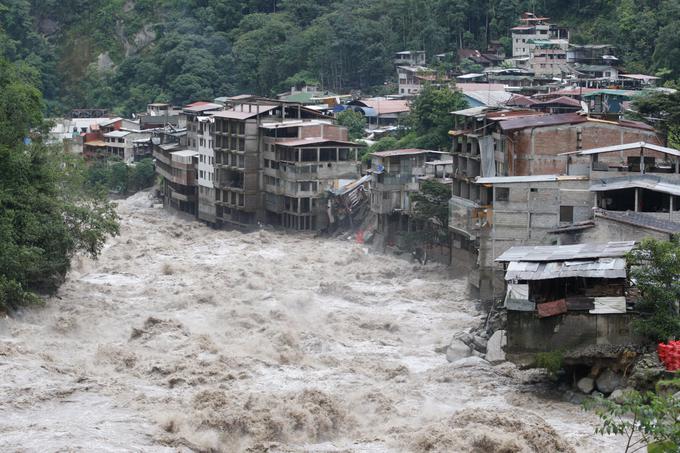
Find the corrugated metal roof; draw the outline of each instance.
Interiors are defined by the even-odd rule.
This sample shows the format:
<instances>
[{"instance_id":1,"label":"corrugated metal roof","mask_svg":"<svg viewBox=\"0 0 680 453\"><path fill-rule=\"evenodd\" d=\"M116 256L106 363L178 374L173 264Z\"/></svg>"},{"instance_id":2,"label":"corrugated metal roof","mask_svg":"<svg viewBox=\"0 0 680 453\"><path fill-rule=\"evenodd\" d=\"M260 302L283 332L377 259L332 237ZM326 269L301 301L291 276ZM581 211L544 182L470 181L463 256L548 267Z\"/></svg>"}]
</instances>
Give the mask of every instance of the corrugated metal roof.
<instances>
[{"instance_id":1,"label":"corrugated metal roof","mask_svg":"<svg viewBox=\"0 0 680 453\"><path fill-rule=\"evenodd\" d=\"M444 154L448 153L437 151L411 148L409 149L405 149L382 151L372 153L372 156L381 157L389 157L402 156L417 155L433 153Z\"/></svg>"},{"instance_id":2,"label":"corrugated metal roof","mask_svg":"<svg viewBox=\"0 0 680 453\"><path fill-rule=\"evenodd\" d=\"M535 104L536 105L542 106L555 104L559 105L572 107L576 107L580 108L581 106L580 101L565 96L561 96L556 98L543 101Z\"/></svg>"},{"instance_id":3,"label":"corrugated metal roof","mask_svg":"<svg viewBox=\"0 0 680 453\"><path fill-rule=\"evenodd\" d=\"M404 100L379 99L370 98L368 99L362 99L357 101L372 109L379 115L410 112L409 102Z\"/></svg>"},{"instance_id":4,"label":"corrugated metal roof","mask_svg":"<svg viewBox=\"0 0 680 453\"><path fill-rule=\"evenodd\" d=\"M534 175L532 176L515 176L493 177L476 177L475 182L478 184L496 184L519 183L544 182L549 182L561 180L587 180L588 176L572 176L550 175Z\"/></svg>"},{"instance_id":5,"label":"corrugated metal roof","mask_svg":"<svg viewBox=\"0 0 680 453\"><path fill-rule=\"evenodd\" d=\"M675 149L661 146L645 142L633 142L624 144L580 150L561 153L558 155L588 155L622 151L637 149L647 149L678 157L680 157L680 151Z\"/></svg>"},{"instance_id":6,"label":"corrugated metal roof","mask_svg":"<svg viewBox=\"0 0 680 453\"><path fill-rule=\"evenodd\" d=\"M503 131L511 131L528 128L554 126L564 124L576 124L586 122L589 120L585 117L574 113L568 113L564 114L560 114L533 116L522 117L508 120L500 123L500 126Z\"/></svg>"},{"instance_id":7,"label":"corrugated metal roof","mask_svg":"<svg viewBox=\"0 0 680 453\"><path fill-rule=\"evenodd\" d=\"M115 130L104 134L104 137L111 138L121 138L126 136L130 134L132 132L119 130Z\"/></svg>"},{"instance_id":8,"label":"corrugated metal roof","mask_svg":"<svg viewBox=\"0 0 680 453\"><path fill-rule=\"evenodd\" d=\"M666 219L660 219L651 215L644 213L629 211L610 211L601 209L597 209L595 212L595 217L600 217L615 221L670 234L680 233L680 223L671 221Z\"/></svg>"},{"instance_id":9,"label":"corrugated metal roof","mask_svg":"<svg viewBox=\"0 0 680 453\"><path fill-rule=\"evenodd\" d=\"M475 107L456 111L450 112L452 114L462 116L470 117L483 115L489 108L488 106L478 106L480 107Z\"/></svg>"},{"instance_id":10,"label":"corrugated metal roof","mask_svg":"<svg viewBox=\"0 0 680 453\"><path fill-rule=\"evenodd\" d=\"M512 94L503 90L504 91L463 91L464 95L469 97L476 101L481 103L487 106L498 106L502 105L508 101L512 96Z\"/></svg>"},{"instance_id":11,"label":"corrugated metal roof","mask_svg":"<svg viewBox=\"0 0 680 453\"><path fill-rule=\"evenodd\" d=\"M215 117L242 120L253 118L260 114L266 113L278 107L278 105L258 105L242 104L234 108L217 112L213 116Z\"/></svg>"},{"instance_id":12,"label":"corrugated metal roof","mask_svg":"<svg viewBox=\"0 0 680 453\"><path fill-rule=\"evenodd\" d=\"M673 195L680 196L680 185L666 182L655 176L647 175L632 176L613 178L601 181L590 186L590 191L598 192L631 188L641 188L669 194Z\"/></svg>"},{"instance_id":13,"label":"corrugated metal roof","mask_svg":"<svg viewBox=\"0 0 680 453\"><path fill-rule=\"evenodd\" d=\"M200 101L196 102L186 105L182 110L194 113L192 112L199 112L211 110L216 110L224 107L220 104L209 102Z\"/></svg>"},{"instance_id":14,"label":"corrugated metal roof","mask_svg":"<svg viewBox=\"0 0 680 453\"><path fill-rule=\"evenodd\" d=\"M575 260L611 257L622 257L634 247L636 241L617 241L619 242L597 243L590 243L570 245L554 246L515 246L510 248L495 260L499 262L524 261L538 261L542 262Z\"/></svg>"},{"instance_id":15,"label":"corrugated metal roof","mask_svg":"<svg viewBox=\"0 0 680 453\"><path fill-rule=\"evenodd\" d=\"M541 280L559 278L581 277L594 278L626 278L626 260L623 258L600 258L595 260L579 261L537 262L514 261L509 263L505 277L506 280Z\"/></svg>"}]
</instances>

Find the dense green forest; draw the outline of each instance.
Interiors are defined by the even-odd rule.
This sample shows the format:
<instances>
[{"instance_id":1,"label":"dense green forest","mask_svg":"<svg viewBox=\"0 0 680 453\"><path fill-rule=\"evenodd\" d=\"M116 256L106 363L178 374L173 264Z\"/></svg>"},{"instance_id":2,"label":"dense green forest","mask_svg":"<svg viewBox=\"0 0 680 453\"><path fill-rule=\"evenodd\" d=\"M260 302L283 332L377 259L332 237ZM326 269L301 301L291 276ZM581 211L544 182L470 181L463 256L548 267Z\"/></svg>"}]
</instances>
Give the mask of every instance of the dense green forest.
<instances>
[{"instance_id":1,"label":"dense green forest","mask_svg":"<svg viewBox=\"0 0 680 453\"><path fill-rule=\"evenodd\" d=\"M245 92L266 95L282 91L297 81L319 82L327 89L343 92L354 89L377 94L394 75L391 61L393 52L406 49L425 49L429 56L461 47L484 48L491 39L509 43L509 28L515 25L520 13L527 10L552 17L555 21L572 29L572 41L614 44L627 71L660 73L667 82L680 80L680 2L673 0L369 0L1 0L0 5L0 54L12 62L24 62L24 73L35 80L45 97L49 115L80 107L107 108L124 115L142 109L148 101L168 101L179 103Z\"/></svg>"},{"instance_id":2,"label":"dense green forest","mask_svg":"<svg viewBox=\"0 0 680 453\"><path fill-rule=\"evenodd\" d=\"M111 203L107 200L105 192L89 186L86 179L88 173L81 156L65 153L61 147L50 147L43 144L40 139L47 127L42 115L42 96L31 80L31 71L23 66L16 67L0 57L0 161L0 268L0 312L14 309L26 303L40 301L36 294L56 291L69 269L72 256L79 252L96 258L107 237L118 232L117 216Z\"/></svg>"}]
</instances>

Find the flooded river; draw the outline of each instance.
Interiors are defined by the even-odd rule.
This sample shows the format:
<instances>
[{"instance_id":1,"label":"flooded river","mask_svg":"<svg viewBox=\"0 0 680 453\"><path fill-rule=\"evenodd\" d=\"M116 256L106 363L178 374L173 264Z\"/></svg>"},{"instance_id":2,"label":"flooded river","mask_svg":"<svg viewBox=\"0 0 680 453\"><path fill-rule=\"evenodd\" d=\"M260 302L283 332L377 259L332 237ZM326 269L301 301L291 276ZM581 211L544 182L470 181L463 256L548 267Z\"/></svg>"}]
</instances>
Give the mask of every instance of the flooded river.
<instances>
[{"instance_id":1,"label":"flooded river","mask_svg":"<svg viewBox=\"0 0 680 453\"><path fill-rule=\"evenodd\" d=\"M456 332L477 325L482 319L468 293L465 279L451 277L448 268L434 264L420 266L396 257L372 254L352 241L316 238L264 230L248 234L215 230L153 207L146 193L120 202L121 236L109 240L98 262L78 258L59 294L43 308L24 311L18 318L0 320L0 451L167 452L181 451L360 452L494 451L515 452L621 451L622 439L593 435L597 419L576 405L563 402L549 392L540 371L521 371L509 364L492 366L480 361L448 363L442 349Z\"/></svg>"}]
</instances>

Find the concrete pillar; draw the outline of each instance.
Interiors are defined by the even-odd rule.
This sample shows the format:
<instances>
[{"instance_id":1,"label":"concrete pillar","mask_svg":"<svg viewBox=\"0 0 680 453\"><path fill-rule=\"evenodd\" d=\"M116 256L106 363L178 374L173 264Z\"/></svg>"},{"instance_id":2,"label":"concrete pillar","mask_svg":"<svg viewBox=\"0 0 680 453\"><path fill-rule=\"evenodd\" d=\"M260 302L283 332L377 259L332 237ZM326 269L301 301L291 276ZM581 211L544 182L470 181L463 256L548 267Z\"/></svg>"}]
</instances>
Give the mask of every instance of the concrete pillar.
<instances>
[{"instance_id":1,"label":"concrete pillar","mask_svg":"<svg viewBox=\"0 0 680 453\"><path fill-rule=\"evenodd\" d=\"M639 192L640 188L635 188L635 212L639 212L639 199L640 201Z\"/></svg>"},{"instance_id":2,"label":"concrete pillar","mask_svg":"<svg viewBox=\"0 0 680 453\"><path fill-rule=\"evenodd\" d=\"M673 221L673 213L672 215L674 205L673 200L673 195L669 195L669 220Z\"/></svg>"}]
</instances>

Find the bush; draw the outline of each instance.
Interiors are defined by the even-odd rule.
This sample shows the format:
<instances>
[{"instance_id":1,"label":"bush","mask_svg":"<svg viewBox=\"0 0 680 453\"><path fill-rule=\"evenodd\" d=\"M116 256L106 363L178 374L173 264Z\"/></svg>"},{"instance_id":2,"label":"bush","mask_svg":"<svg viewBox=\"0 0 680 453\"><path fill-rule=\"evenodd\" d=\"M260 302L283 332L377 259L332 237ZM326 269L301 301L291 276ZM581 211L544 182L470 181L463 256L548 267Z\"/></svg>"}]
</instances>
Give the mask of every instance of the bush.
<instances>
[{"instance_id":1,"label":"bush","mask_svg":"<svg viewBox=\"0 0 680 453\"><path fill-rule=\"evenodd\" d=\"M550 352L543 352L536 354L535 363L536 361L536 367L546 369L551 375L555 375L563 367L563 353L560 351L552 351Z\"/></svg>"}]
</instances>

